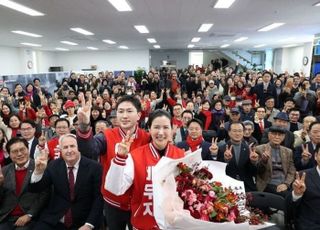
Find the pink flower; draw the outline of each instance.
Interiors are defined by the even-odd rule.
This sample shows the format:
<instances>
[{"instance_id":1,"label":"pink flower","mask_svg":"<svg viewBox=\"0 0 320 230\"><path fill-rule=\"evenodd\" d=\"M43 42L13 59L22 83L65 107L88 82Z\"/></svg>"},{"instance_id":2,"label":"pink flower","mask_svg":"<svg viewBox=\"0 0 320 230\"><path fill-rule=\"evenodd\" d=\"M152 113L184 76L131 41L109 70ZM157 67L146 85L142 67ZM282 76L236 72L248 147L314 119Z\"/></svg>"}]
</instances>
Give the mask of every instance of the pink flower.
<instances>
[{"instance_id":1,"label":"pink flower","mask_svg":"<svg viewBox=\"0 0 320 230\"><path fill-rule=\"evenodd\" d=\"M234 221L237 217L234 211L232 209L227 217L228 221Z\"/></svg>"}]
</instances>

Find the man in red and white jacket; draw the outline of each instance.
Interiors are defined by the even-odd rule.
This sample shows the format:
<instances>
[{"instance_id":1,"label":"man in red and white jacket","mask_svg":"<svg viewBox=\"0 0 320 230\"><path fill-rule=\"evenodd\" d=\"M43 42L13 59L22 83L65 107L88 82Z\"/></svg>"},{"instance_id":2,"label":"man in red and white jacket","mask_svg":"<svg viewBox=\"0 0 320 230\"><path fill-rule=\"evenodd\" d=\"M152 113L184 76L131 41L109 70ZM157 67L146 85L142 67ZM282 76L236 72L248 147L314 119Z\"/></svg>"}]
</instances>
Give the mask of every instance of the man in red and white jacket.
<instances>
[{"instance_id":1,"label":"man in red and white jacket","mask_svg":"<svg viewBox=\"0 0 320 230\"><path fill-rule=\"evenodd\" d=\"M131 132L132 143L129 151L148 143L150 138L148 133L137 126L139 120L141 115L141 105L139 100L135 97L126 95L120 98L118 101L116 109L117 113L117 118L120 124L120 127L105 130L105 132L93 136L90 125L91 99L85 106L84 98L82 98L82 107L78 112L79 131L77 132L79 148L90 157L96 158L96 156L100 156L100 161L103 167L102 184L109 183L105 179L107 173L112 159L115 155L118 144L123 140L128 132ZM130 219L130 207L131 191L127 191L124 195L117 196L105 190L102 185L101 192L105 201L105 210L107 225L110 230L125 230L127 225L131 228Z\"/></svg>"}]
</instances>

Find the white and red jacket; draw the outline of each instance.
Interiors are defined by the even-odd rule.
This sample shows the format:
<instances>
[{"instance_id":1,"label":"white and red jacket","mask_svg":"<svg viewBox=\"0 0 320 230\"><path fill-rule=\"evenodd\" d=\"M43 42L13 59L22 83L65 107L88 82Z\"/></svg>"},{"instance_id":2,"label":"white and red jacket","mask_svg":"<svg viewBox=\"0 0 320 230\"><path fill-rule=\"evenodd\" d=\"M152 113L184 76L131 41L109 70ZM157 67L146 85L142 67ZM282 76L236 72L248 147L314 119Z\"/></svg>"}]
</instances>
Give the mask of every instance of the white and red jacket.
<instances>
[{"instance_id":1,"label":"white and red jacket","mask_svg":"<svg viewBox=\"0 0 320 230\"><path fill-rule=\"evenodd\" d=\"M118 195L123 194L128 190L132 190L131 205L131 223L134 229L144 230L159 229L153 214L153 195L152 172L152 168L157 164L161 157L153 144L149 143L133 151L125 157L121 157L120 155L116 155L112 162L108 173L105 179L109 182L104 184L105 188L113 193ZM165 156L170 158L177 159L185 156L184 151L173 145L169 144L166 149Z\"/></svg>"},{"instance_id":2,"label":"white and red jacket","mask_svg":"<svg viewBox=\"0 0 320 230\"><path fill-rule=\"evenodd\" d=\"M117 196L104 189L104 184L109 182L106 180L106 175L109 169L111 161L115 156L116 148L117 144L121 142L126 135L126 134L122 129L118 128L111 129L106 129L104 133L106 144L107 142L107 149L106 154L100 155L100 161L103 167L102 182L101 192L105 201L112 205L124 210L130 211L130 191L128 191L121 196ZM134 139L130 147L130 151L135 149L146 144L150 141L150 135L144 130L137 127L135 134Z\"/></svg>"}]
</instances>

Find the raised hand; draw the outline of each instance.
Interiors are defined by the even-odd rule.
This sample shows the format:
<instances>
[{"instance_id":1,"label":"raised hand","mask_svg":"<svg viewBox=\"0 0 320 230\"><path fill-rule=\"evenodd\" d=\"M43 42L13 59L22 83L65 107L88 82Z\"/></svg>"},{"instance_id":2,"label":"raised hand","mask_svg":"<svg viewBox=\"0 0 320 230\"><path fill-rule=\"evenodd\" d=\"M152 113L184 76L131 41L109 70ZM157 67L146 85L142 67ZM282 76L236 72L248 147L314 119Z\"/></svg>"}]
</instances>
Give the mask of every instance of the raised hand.
<instances>
[{"instance_id":1,"label":"raised hand","mask_svg":"<svg viewBox=\"0 0 320 230\"><path fill-rule=\"evenodd\" d=\"M308 145L307 144L303 144L302 147L302 155L301 153L302 159L303 161L308 162L312 156L313 155L309 152L308 147Z\"/></svg>"},{"instance_id":2,"label":"raised hand","mask_svg":"<svg viewBox=\"0 0 320 230\"><path fill-rule=\"evenodd\" d=\"M250 152L249 156L250 160L254 163L257 163L259 159L259 154L257 154L255 150L254 143L251 143L249 146Z\"/></svg>"},{"instance_id":3,"label":"raised hand","mask_svg":"<svg viewBox=\"0 0 320 230\"><path fill-rule=\"evenodd\" d=\"M225 121L223 120L220 121L220 127L219 125L220 129L225 129Z\"/></svg>"},{"instance_id":4,"label":"raised hand","mask_svg":"<svg viewBox=\"0 0 320 230\"><path fill-rule=\"evenodd\" d=\"M226 146L226 149L224 153L224 157L225 161L227 161L231 160L233 156L232 151L233 147L231 144L230 146Z\"/></svg>"},{"instance_id":5,"label":"raised hand","mask_svg":"<svg viewBox=\"0 0 320 230\"><path fill-rule=\"evenodd\" d=\"M48 149L42 149L40 152L39 158L38 156L35 160L35 168L34 173L37 175L42 175L44 172L47 166L48 158Z\"/></svg>"},{"instance_id":6,"label":"raised hand","mask_svg":"<svg viewBox=\"0 0 320 230\"><path fill-rule=\"evenodd\" d=\"M268 162L269 158L270 160L271 154L271 147L268 145L266 145L263 151L262 155L262 159L264 162L264 163Z\"/></svg>"},{"instance_id":7,"label":"raised hand","mask_svg":"<svg viewBox=\"0 0 320 230\"><path fill-rule=\"evenodd\" d=\"M1 187L4 182L4 176L2 172L1 165L0 166L0 185Z\"/></svg>"},{"instance_id":8,"label":"raised hand","mask_svg":"<svg viewBox=\"0 0 320 230\"><path fill-rule=\"evenodd\" d=\"M91 107L92 103L92 98L91 96L89 97L87 102L85 101L84 94L82 93L79 94L79 99L81 103L81 108L78 109L78 121L79 125L82 124L88 125L90 122Z\"/></svg>"},{"instance_id":9,"label":"raised hand","mask_svg":"<svg viewBox=\"0 0 320 230\"><path fill-rule=\"evenodd\" d=\"M210 147L209 148L210 151L212 155L216 156L218 153L218 146L217 144L218 138L212 138L212 142Z\"/></svg>"},{"instance_id":10,"label":"raised hand","mask_svg":"<svg viewBox=\"0 0 320 230\"><path fill-rule=\"evenodd\" d=\"M305 180L306 174L304 171L302 175L300 178L299 172L296 172L296 178L292 185L293 187L294 194L297 196L302 196L306 190Z\"/></svg>"},{"instance_id":11,"label":"raised hand","mask_svg":"<svg viewBox=\"0 0 320 230\"><path fill-rule=\"evenodd\" d=\"M124 139L118 144L118 148L117 153L118 154L122 156L127 156L128 152L129 154L131 143L132 143L134 138L133 137L130 131L129 129Z\"/></svg>"}]
</instances>

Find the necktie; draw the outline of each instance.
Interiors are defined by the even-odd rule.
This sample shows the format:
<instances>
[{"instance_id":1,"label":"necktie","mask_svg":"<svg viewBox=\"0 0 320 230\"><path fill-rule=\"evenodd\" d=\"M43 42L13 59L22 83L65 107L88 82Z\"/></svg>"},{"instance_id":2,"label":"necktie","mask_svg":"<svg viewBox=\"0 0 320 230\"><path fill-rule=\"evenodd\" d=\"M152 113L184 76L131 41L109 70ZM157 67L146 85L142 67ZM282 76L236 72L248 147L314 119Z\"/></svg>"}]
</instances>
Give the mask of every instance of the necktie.
<instances>
[{"instance_id":1,"label":"necktie","mask_svg":"<svg viewBox=\"0 0 320 230\"><path fill-rule=\"evenodd\" d=\"M264 126L262 120L259 120L259 124L261 133L265 132L264 131Z\"/></svg>"},{"instance_id":2,"label":"necktie","mask_svg":"<svg viewBox=\"0 0 320 230\"><path fill-rule=\"evenodd\" d=\"M69 185L70 195L70 197L71 203L74 199L74 176L73 171L74 167L68 167ZM72 215L71 206L67 211L64 217L64 223L67 228L70 228L72 225Z\"/></svg>"}]
</instances>

